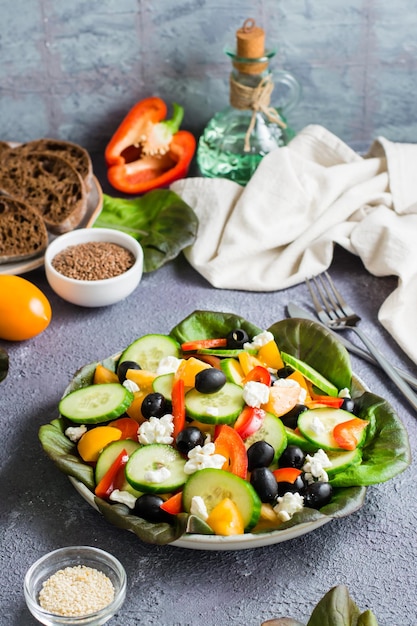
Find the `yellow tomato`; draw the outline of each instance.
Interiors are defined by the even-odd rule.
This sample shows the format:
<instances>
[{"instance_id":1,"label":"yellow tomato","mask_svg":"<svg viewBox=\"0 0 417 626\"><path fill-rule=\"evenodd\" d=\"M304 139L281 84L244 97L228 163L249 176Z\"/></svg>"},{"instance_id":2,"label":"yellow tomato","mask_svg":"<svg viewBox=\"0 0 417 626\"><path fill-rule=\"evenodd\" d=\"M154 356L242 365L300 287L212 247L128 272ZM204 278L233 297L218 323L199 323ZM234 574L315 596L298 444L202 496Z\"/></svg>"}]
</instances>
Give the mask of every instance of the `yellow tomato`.
<instances>
[{"instance_id":1,"label":"yellow tomato","mask_svg":"<svg viewBox=\"0 0 417 626\"><path fill-rule=\"evenodd\" d=\"M12 275L0 275L0 339L12 341L20 341L29 339L44 331L50 322L52 313L50 303L42 291L29 281L21 277Z\"/></svg>"}]
</instances>

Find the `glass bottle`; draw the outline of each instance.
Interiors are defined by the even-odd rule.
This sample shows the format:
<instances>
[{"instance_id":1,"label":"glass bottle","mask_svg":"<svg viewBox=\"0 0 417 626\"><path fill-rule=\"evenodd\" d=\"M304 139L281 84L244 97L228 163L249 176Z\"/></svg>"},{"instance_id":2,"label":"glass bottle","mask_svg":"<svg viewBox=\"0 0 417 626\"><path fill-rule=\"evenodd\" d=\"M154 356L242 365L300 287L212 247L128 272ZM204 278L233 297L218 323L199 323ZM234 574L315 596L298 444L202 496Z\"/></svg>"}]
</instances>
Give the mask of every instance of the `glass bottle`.
<instances>
[{"instance_id":1,"label":"glass bottle","mask_svg":"<svg viewBox=\"0 0 417 626\"><path fill-rule=\"evenodd\" d=\"M286 122L285 113L296 105L299 100L301 90L298 82L291 73L281 70L272 74L269 68L269 61L276 54L275 50L265 51L265 35L263 30L255 24L254 20L248 19L236 33L237 51L226 49L226 53L232 60L233 69L230 75L230 105L214 115L205 128L199 140L197 151L197 163L202 176L227 178L243 185L247 183L266 154L279 147L286 145L295 134ZM281 92L278 106L272 107L269 102L272 91L279 84Z\"/></svg>"}]
</instances>

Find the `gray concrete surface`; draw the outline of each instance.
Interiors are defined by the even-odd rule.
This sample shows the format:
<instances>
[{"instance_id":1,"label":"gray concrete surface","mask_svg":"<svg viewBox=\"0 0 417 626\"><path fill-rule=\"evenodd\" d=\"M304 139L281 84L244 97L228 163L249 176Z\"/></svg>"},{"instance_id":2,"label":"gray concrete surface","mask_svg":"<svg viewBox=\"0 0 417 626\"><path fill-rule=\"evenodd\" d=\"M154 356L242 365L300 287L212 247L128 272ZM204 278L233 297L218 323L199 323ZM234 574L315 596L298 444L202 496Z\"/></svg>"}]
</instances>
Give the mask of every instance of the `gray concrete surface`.
<instances>
[{"instance_id":1,"label":"gray concrete surface","mask_svg":"<svg viewBox=\"0 0 417 626\"><path fill-rule=\"evenodd\" d=\"M298 130L311 122L323 124L355 149L365 151L376 136L382 135L393 141L417 141L417 119L415 114L417 54L416 30L417 14L414 0L347 0L343 2L331 0L227 0L89 0L32 0L23 4L12 0L1 0L0 49L0 140L21 141L48 136L72 139L94 152L102 149L127 111L138 100L149 95L160 95L169 103L177 101L185 107L184 127L198 135L215 112L228 104L230 60L223 52L225 45L234 45L234 34L247 18L253 18L266 30L268 47L278 49L270 66L274 70L284 68L292 72L302 84L303 96L299 107L289 115L289 121Z\"/></svg>"},{"instance_id":2,"label":"gray concrete surface","mask_svg":"<svg viewBox=\"0 0 417 626\"><path fill-rule=\"evenodd\" d=\"M310 301L305 285L272 294L214 290L181 258L145 277L136 291L127 300L108 308L89 310L70 305L51 293L42 268L25 275L45 292L52 304L53 318L46 332L29 341L15 344L0 342L10 353L10 375L0 386L1 454L0 508L1 512L0 587L0 626L35 626L35 622L26 608L22 588L24 574L32 562L48 551L65 545L88 544L109 550L123 562L128 574L127 603L110 623L119 626L153 625L164 626L259 626L265 620L287 615L306 622L313 607L329 588L345 583L361 609L373 608L381 626L415 626L417 619L415 594L417 571L415 465L388 483L368 488L365 506L358 512L301 537L269 547L233 552L198 552L170 546L158 547L142 544L134 535L111 526L81 498L43 452L37 438L38 428L56 416L59 397L79 366L115 353L145 332L168 332L172 326L195 309L228 310L242 315L263 327L285 317L285 305L290 299L304 306ZM378 308L396 284L394 278L375 278L364 271L359 259L337 249L331 272L363 317L362 325L395 364L417 371L375 320ZM378 394L389 399L407 427L414 455L417 438L417 419L382 372L353 357L354 371Z\"/></svg>"}]
</instances>

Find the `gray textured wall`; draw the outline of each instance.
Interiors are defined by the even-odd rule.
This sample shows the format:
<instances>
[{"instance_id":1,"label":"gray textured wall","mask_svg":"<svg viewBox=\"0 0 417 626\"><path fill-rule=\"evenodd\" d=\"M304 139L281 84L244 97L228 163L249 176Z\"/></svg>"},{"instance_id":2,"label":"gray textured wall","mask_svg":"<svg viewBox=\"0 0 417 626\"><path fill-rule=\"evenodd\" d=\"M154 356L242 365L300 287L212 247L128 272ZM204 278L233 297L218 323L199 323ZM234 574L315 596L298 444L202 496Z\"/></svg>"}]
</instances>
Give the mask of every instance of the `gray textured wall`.
<instances>
[{"instance_id":1,"label":"gray textured wall","mask_svg":"<svg viewBox=\"0 0 417 626\"><path fill-rule=\"evenodd\" d=\"M357 150L365 150L375 136L382 135L394 141L417 142L416 98L417 94L417 4L413 0L227 0L43 0L0 0L0 139L22 141L43 136L67 138L80 143L91 151L101 151L123 116L137 100L150 95L160 95L169 102L178 101L186 107L184 126L198 135L213 113L228 104L228 77L231 63L223 51L225 44L234 42L234 33L247 17L253 17L267 31L267 43L279 49L271 67L290 70L302 82L303 94L301 103L289 120L297 130L310 123L323 124Z\"/></svg>"}]
</instances>

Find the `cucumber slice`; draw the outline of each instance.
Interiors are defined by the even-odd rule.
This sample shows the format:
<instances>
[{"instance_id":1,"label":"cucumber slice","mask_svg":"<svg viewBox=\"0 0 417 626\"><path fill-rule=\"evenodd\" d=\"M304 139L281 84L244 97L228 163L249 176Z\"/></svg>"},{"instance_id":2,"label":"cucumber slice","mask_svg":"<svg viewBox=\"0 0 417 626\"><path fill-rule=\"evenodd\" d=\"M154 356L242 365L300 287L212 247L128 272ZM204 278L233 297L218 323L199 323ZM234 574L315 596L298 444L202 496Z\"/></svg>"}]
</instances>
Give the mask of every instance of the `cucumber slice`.
<instances>
[{"instance_id":1,"label":"cucumber slice","mask_svg":"<svg viewBox=\"0 0 417 626\"><path fill-rule=\"evenodd\" d=\"M227 381L234 383L238 385L242 386L244 376L243 375L241 367L238 361L234 358L225 358L220 361L220 366L222 370L226 376Z\"/></svg>"},{"instance_id":2,"label":"cucumber slice","mask_svg":"<svg viewBox=\"0 0 417 626\"><path fill-rule=\"evenodd\" d=\"M358 465L362 462L362 452L360 448L356 448L356 449L352 451L332 452L331 451L327 452L328 457L332 464L332 467L325 469L330 479L337 473L346 469L351 466Z\"/></svg>"},{"instance_id":3,"label":"cucumber slice","mask_svg":"<svg viewBox=\"0 0 417 626\"><path fill-rule=\"evenodd\" d=\"M137 490L149 493L166 493L174 491L181 487L186 481L188 477L184 470L185 460L181 454L169 444L150 444L141 447L134 452L129 459L125 471L127 480L132 487ZM161 469L166 468L170 474L167 478L160 482L151 482L147 477L147 472Z\"/></svg>"},{"instance_id":4,"label":"cucumber slice","mask_svg":"<svg viewBox=\"0 0 417 626\"><path fill-rule=\"evenodd\" d=\"M169 374L164 374L156 377L153 381L152 386L154 392L162 394L166 400L171 401L172 397L172 389L175 375L172 373L167 373Z\"/></svg>"},{"instance_id":5,"label":"cucumber slice","mask_svg":"<svg viewBox=\"0 0 417 626\"><path fill-rule=\"evenodd\" d=\"M304 451L308 453L313 453L317 451L317 446L303 436L295 432L292 428L285 426L285 430L287 435L287 445L295 445L299 447Z\"/></svg>"},{"instance_id":6,"label":"cucumber slice","mask_svg":"<svg viewBox=\"0 0 417 626\"><path fill-rule=\"evenodd\" d=\"M254 433L244 441L247 450L255 441L263 440L270 444L274 448L275 452L273 463L277 460L287 445L287 435L286 430L281 420L273 414L266 412L262 426Z\"/></svg>"},{"instance_id":7,"label":"cucumber slice","mask_svg":"<svg viewBox=\"0 0 417 626\"><path fill-rule=\"evenodd\" d=\"M234 422L245 406L242 387L233 383L226 382L220 390L214 393L208 394L204 394L199 392L194 388L187 392L185 398L185 402L186 412L188 416L204 423L213 424L229 424Z\"/></svg>"},{"instance_id":8,"label":"cucumber slice","mask_svg":"<svg viewBox=\"0 0 417 626\"><path fill-rule=\"evenodd\" d=\"M209 514L214 507L226 497L230 498L237 506L242 516L244 524L245 531L250 531L256 524L259 518L261 509L261 502L256 492L250 483L243 479L229 472L220 469L206 468L196 472L189 477L183 489L183 504L185 512L190 512L191 505L193 496L199 496L203 499Z\"/></svg>"},{"instance_id":9,"label":"cucumber slice","mask_svg":"<svg viewBox=\"0 0 417 626\"><path fill-rule=\"evenodd\" d=\"M100 454L97 460L95 471L95 479L97 485L110 468L122 450L125 449L129 456L140 447L140 444L130 439L125 439L123 440L118 440L107 445Z\"/></svg>"},{"instance_id":10,"label":"cucumber slice","mask_svg":"<svg viewBox=\"0 0 417 626\"><path fill-rule=\"evenodd\" d=\"M114 419L123 414L130 405L134 397L133 393L121 384L117 383L101 383L87 386L71 392L62 399L59 404L59 411L61 415L66 417L75 423L90 424L96 424Z\"/></svg>"},{"instance_id":11,"label":"cucumber slice","mask_svg":"<svg viewBox=\"0 0 417 626\"><path fill-rule=\"evenodd\" d=\"M338 393L338 390L336 386L323 376L316 370L303 361L293 356L281 351L281 356L284 362L289 365L294 369L298 371L307 379L317 387L326 393L327 395L337 397Z\"/></svg>"},{"instance_id":12,"label":"cucumber slice","mask_svg":"<svg viewBox=\"0 0 417 626\"><path fill-rule=\"evenodd\" d=\"M353 418L352 414L341 409L327 408L318 408L305 411L301 413L298 419L298 427L302 435L318 447L327 450L341 451L337 444L333 436L333 430L336 425L350 420ZM362 432L362 438L358 443L357 448L365 440L366 428Z\"/></svg>"},{"instance_id":13,"label":"cucumber slice","mask_svg":"<svg viewBox=\"0 0 417 626\"><path fill-rule=\"evenodd\" d=\"M162 358L169 356L180 357L180 346L174 339L166 335L160 334L149 334L143 336L136 340L125 349L120 358L119 363L126 361L133 361L139 364L141 368L155 373Z\"/></svg>"}]
</instances>

